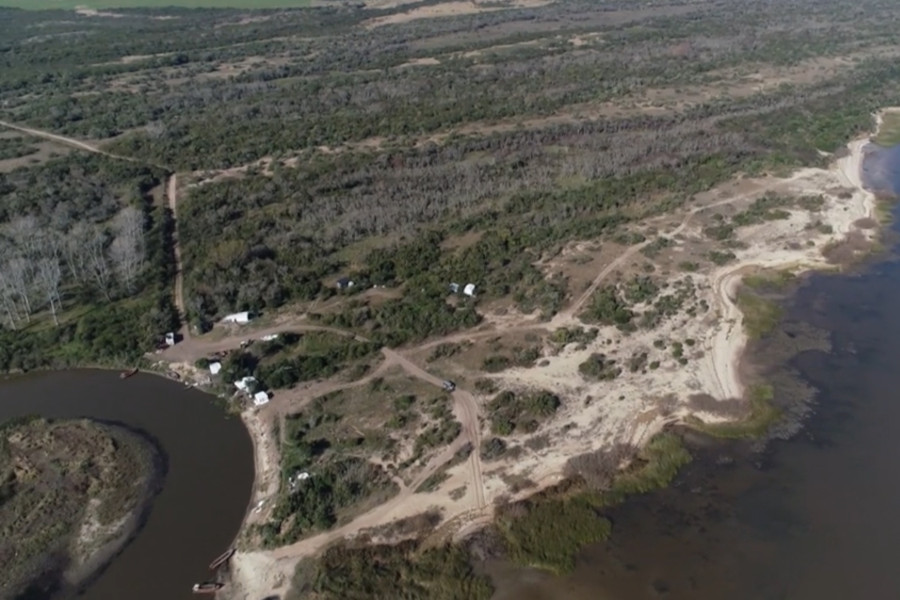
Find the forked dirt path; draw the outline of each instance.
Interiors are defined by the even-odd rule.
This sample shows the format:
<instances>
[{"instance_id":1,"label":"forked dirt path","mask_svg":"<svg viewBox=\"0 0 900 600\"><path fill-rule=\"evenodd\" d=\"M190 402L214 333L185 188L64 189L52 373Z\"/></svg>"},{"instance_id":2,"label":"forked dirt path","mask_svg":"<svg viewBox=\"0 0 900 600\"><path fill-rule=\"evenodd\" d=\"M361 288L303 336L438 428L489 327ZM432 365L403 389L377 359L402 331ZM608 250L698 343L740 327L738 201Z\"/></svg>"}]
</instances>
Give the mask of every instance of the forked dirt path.
<instances>
[{"instance_id":1,"label":"forked dirt path","mask_svg":"<svg viewBox=\"0 0 900 600\"><path fill-rule=\"evenodd\" d=\"M469 461L471 473L471 482L474 492L476 509L482 509L486 506L480 454L481 426L478 416L478 407L473 395L467 391L457 388L452 393L455 411L463 429L463 435L472 445ZM390 349L383 349L384 354L403 367L406 372L424 381L440 387L443 381L423 369L404 356Z\"/></svg>"}]
</instances>

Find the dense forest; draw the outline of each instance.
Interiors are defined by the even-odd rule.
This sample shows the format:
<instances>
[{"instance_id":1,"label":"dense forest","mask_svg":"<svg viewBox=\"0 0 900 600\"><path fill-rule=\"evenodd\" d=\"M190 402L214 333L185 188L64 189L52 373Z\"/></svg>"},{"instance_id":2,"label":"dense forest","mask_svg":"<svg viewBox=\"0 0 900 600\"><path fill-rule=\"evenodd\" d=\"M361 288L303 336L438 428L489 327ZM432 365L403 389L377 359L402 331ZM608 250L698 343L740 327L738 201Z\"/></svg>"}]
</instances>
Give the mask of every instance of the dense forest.
<instances>
[{"instance_id":1,"label":"dense forest","mask_svg":"<svg viewBox=\"0 0 900 600\"><path fill-rule=\"evenodd\" d=\"M435 3L430 1L378 10L353 5L256 11L164 9L126 10L116 19L93 18L62 11L30 12L0 9L0 119L88 139L136 163L77 154L41 160L33 138L0 138L0 264L0 315L6 333L19 329L17 355L31 355L49 339L67 344L98 325L73 325L96 317L121 324L141 309L140 323L100 358L134 355L174 322L174 311L163 290L171 286L171 215L150 196L171 171L183 182L179 212L188 317L203 328L229 311L274 309L296 302L328 299L340 275L358 283L340 309L320 316L328 323L371 331L381 343L396 344L477 324L479 302L509 298L520 310L551 316L575 293L564 276L549 277L540 267L569 241L612 237L623 224L674 208L726 178L819 163L849 138L871 127L871 112L897 96L897 4L883 0L865 0L852 6L833 0L671 2L577 1L376 25L372 20ZM372 303L357 294L375 285L402 290L384 302ZM449 284L476 283L476 297L452 297ZM91 356L82 340L69 356ZM0 356L0 366L14 367L11 356Z\"/></svg>"}]
</instances>

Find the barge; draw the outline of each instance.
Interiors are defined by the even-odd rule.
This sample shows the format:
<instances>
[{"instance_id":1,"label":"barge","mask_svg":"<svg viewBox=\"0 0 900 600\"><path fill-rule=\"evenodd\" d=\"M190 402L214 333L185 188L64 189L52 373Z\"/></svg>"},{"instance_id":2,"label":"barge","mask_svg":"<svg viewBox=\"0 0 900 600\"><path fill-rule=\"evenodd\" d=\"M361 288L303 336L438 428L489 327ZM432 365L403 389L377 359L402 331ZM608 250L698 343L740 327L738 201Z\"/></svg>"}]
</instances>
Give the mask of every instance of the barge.
<instances>
[{"instance_id":1,"label":"barge","mask_svg":"<svg viewBox=\"0 0 900 600\"><path fill-rule=\"evenodd\" d=\"M223 587L224 587L224 584L219 582L213 582L206 582L198 583L194 584L192 589L193 593L198 594L213 594Z\"/></svg>"}]
</instances>

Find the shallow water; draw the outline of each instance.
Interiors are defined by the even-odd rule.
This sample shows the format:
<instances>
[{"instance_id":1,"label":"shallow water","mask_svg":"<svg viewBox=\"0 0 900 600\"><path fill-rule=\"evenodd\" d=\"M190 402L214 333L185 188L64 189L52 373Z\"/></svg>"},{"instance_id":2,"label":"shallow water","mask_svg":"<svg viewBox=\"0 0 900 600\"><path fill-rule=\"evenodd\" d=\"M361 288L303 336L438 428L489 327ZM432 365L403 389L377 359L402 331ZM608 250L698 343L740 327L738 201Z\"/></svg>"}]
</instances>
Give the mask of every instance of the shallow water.
<instances>
[{"instance_id":1,"label":"shallow water","mask_svg":"<svg viewBox=\"0 0 900 600\"><path fill-rule=\"evenodd\" d=\"M192 583L209 578L208 563L232 543L248 506L253 478L252 446L249 435L237 417L227 417L211 396L155 376L140 374L126 380L120 380L117 373L97 370L78 370L31 375L0 382L0 422L16 416L36 414L51 418L86 417L122 423L145 432L155 438L165 452L168 466L163 489L156 498L145 526L125 549L80 597L86 600L172 600L196 598L191 592Z\"/></svg>"},{"instance_id":2,"label":"shallow water","mask_svg":"<svg viewBox=\"0 0 900 600\"><path fill-rule=\"evenodd\" d=\"M862 172L864 184L870 189L893 194L900 194L900 179L897 175L900 171L900 145L887 148L871 143L864 147L865 157Z\"/></svg>"},{"instance_id":3,"label":"shallow water","mask_svg":"<svg viewBox=\"0 0 900 600\"><path fill-rule=\"evenodd\" d=\"M806 420L800 433L789 441L772 442L763 454L751 452L744 444L695 439L697 460L668 489L632 499L609 514L615 525L611 539L581 552L575 572L564 579L496 564L493 570L499 589L495 600L707 600L736 599L845 600L849 598L900 598L900 576L895 549L900 536L900 478L896 474L897 440L900 434L900 265L895 253L851 276L814 276L788 301L783 330L817 327L829 332L833 350L803 352L782 368L793 371L817 389L814 414ZM868 184L879 189L900 192L900 149L879 150L874 163L866 162Z\"/></svg>"}]
</instances>

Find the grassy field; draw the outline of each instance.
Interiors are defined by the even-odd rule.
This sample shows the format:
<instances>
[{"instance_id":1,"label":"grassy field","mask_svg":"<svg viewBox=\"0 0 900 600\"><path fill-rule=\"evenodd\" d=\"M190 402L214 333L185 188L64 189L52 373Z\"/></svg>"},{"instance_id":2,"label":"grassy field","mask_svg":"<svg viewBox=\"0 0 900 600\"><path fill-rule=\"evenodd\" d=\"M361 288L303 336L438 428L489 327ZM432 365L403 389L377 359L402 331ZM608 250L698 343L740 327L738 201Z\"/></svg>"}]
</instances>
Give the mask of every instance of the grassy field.
<instances>
[{"instance_id":1,"label":"grassy field","mask_svg":"<svg viewBox=\"0 0 900 600\"><path fill-rule=\"evenodd\" d=\"M882 146L888 147L900 144L900 112L884 112L883 121L878 134L873 141Z\"/></svg>"},{"instance_id":2,"label":"grassy field","mask_svg":"<svg viewBox=\"0 0 900 600\"><path fill-rule=\"evenodd\" d=\"M0 0L0 7L9 7L30 10L65 9L74 9L80 7L95 9L180 7L195 8L240 8L253 9L276 8L293 8L309 6L311 0Z\"/></svg>"}]
</instances>

